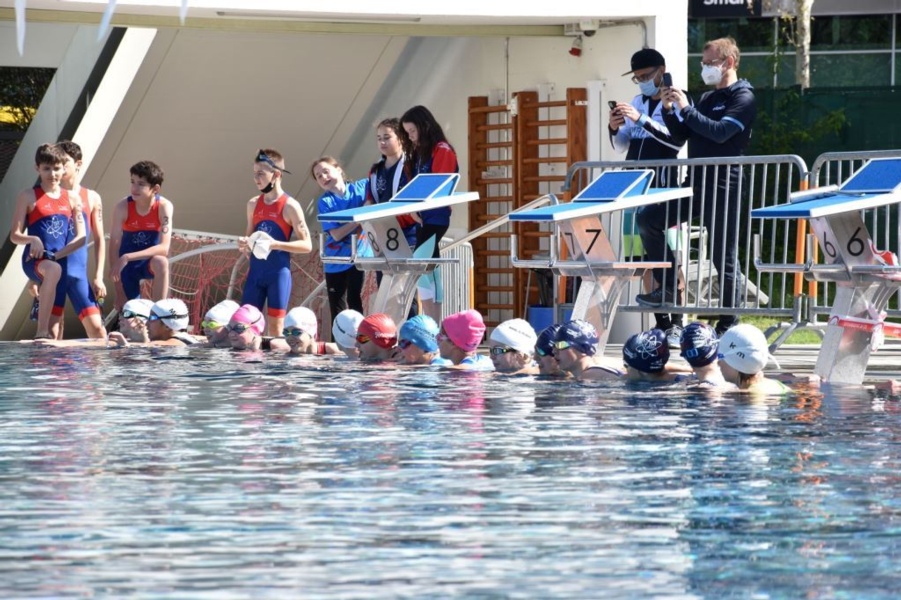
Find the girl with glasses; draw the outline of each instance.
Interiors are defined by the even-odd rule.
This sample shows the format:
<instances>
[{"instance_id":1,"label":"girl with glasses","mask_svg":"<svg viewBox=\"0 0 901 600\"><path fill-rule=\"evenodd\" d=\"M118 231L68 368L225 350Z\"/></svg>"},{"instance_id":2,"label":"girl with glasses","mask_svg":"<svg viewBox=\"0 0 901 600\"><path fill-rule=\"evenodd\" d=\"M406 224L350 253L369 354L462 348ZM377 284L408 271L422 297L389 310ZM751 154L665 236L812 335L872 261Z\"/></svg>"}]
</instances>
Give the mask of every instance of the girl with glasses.
<instances>
[{"instance_id":1,"label":"girl with glasses","mask_svg":"<svg viewBox=\"0 0 901 600\"><path fill-rule=\"evenodd\" d=\"M554 348L554 356L561 370L580 380L602 380L617 379L625 374L621 361L616 361L597 355L599 347L599 338L596 328L585 320L573 320L564 324L556 334Z\"/></svg>"},{"instance_id":2,"label":"girl with glasses","mask_svg":"<svg viewBox=\"0 0 901 600\"><path fill-rule=\"evenodd\" d=\"M499 324L492 332L489 339L493 344L490 349L490 357L496 371L513 374L539 374L538 366L533 360L537 338L533 328L527 321L518 318L505 321Z\"/></svg>"}]
</instances>

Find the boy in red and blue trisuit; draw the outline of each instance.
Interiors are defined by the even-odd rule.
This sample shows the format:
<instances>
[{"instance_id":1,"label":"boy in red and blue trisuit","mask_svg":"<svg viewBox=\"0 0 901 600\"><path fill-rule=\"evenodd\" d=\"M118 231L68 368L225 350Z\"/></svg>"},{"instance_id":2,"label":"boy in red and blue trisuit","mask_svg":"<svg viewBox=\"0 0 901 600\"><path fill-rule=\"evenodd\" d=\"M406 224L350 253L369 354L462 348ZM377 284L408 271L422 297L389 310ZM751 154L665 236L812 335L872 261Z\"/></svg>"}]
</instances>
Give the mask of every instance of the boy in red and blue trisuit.
<instances>
[{"instance_id":1,"label":"boy in red and blue trisuit","mask_svg":"<svg viewBox=\"0 0 901 600\"><path fill-rule=\"evenodd\" d=\"M106 297L106 289L103 280L105 257L105 241L104 237L101 198L96 192L80 186L78 179L83 157L80 146L73 141L62 141L56 145L67 155L61 186L73 195L77 195L81 204L85 228L85 239L82 245L67 258L64 278L59 285L55 306L62 310L65 294L68 296L89 338L105 338L106 334L97 300ZM95 249L95 277L92 286L88 281L88 240L92 236ZM70 221L69 235L71 239L75 234L74 221Z\"/></svg>"},{"instance_id":2,"label":"boy in red and blue trisuit","mask_svg":"<svg viewBox=\"0 0 901 600\"><path fill-rule=\"evenodd\" d=\"M167 297L169 285L169 269L168 254L171 240L173 209L172 203L159 194L164 175L162 169L152 161L142 161L133 165L130 170L131 195L118 202L113 214L109 248L110 277L116 284L116 308L121 311L125 301L140 297L140 280L145 279L152 280L152 300L158 301Z\"/></svg>"},{"instance_id":3,"label":"boy in red and blue trisuit","mask_svg":"<svg viewBox=\"0 0 901 600\"><path fill-rule=\"evenodd\" d=\"M44 144L38 148L35 157L36 169L40 177L40 184L19 193L11 225L10 241L18 245L25 245L22 260L23 269L26 275L39 286L38 295L39 306L35 339L48 339L56 337L63 310L55 306L58 285L65 274L65 258L83 244L85 235L83 214L77 196L71 196L60 186L66 157L62 151L54 145ZM69 221L74 222L75 235L69 240Z\"/></svg>"},{"instance_id":4,"label":"boy in red and blue trisuit","mask_svg":"<svg viewBox=\"0 0 901 600\"><path fill-rule=\"evenodd\" d=\"M254 181L261 194L250 199L247 204L247 225L245 236L239 239L239 249L250 255L250 265L241 301L241 305L250 304L262 312L264 304L267 308L269 336L281 337L292 288L291 265L291 253L309 253L312 249L312 243L302 210L298 202L283 191L281 184L282 172L291 173L285 169L283 156L274 149L260 149L255 157L253 168ZM272 239L267 257L263 260L252 255L249 235L259 231L267 233ZM295 239L291 240L293 232Z\"/></svg>"}]
</instances>

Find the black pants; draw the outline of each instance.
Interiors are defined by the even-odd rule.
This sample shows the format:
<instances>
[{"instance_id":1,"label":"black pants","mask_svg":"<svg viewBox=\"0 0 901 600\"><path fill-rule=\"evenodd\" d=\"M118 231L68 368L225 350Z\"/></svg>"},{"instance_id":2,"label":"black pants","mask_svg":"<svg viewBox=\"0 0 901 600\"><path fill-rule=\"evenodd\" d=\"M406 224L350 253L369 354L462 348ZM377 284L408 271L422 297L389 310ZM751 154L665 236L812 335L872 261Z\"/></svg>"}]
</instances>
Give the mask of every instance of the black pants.
<instances>
[{"instance_id":1,"label":"black pants","mask_svg":"<svg viewBox=\"0 0 901 600\"><path fill-rule=\"evenodd\" d=\"M435 244L432 258L440 258L440 242L450 225L421 224L416 227L416 246L417 248L427 241L433 236L435 236Z\"/></svg>"},{"instance_id":2,"label":"black pants","mask_svg":"<svg viewBox=\"0 0 901 600\"><path fill-rule=\"evenodd\" d=\"M719 281L721 307L730 308L736 305L736 279L740 273L737 252L739 225L741 214L738 195L740 172L737 167L720 167L708 166L705 173L703 169L697 167L693 181L693 197L642 207L636 215L637 226L648 260L670 262L672 269L653 269L653 276L658 285L663 285L665 274L667 287L674 286L675 258L666 241L666 230L674 225L699 219L706 229L710 258L717 270ZM721 315L718 323L728 326L737 321L733 315Z\"/></svg>"},{"instance_id":3,"label":"black pants","mask_svg":"<svg viewBox=\"0 0 901 600\"><path fill-rule=\"evenodd\" d=\"M365 272L352 267L343 271L335 273L325 273L329 305L332 324L338 313L348 308L364 314L362 302L362 292L365 276Z\"/></svg>"}]
</instances>

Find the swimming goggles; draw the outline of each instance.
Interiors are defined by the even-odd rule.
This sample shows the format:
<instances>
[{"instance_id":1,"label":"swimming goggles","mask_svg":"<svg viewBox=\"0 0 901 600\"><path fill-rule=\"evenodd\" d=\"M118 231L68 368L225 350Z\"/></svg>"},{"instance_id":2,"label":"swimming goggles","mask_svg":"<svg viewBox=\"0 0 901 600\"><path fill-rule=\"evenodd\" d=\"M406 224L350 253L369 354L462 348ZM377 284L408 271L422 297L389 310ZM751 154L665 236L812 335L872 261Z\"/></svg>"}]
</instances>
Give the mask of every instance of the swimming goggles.
<instances>
[{"instance_id":1,"label":"swimming goggles","mask_svg":"<svg viewBox=\"0 0 901 600\"><path fill-rule=\"evenodd\" d=\"M228 324L227 328L230 332L234 332L238 334L242 334L253 326L252 324L239 323Z\"/></svg>"},{"instance_id":2,"label":"swimming goggles","mask_svg":"<svg viewBox=\"0 0 901 600\"><path fill-rule=\"evenodd\" d=\"M398 347L402 350L404 350L413 345L413 341L405 339L401 339L398 343Z\"/></svg>"},{"instance_id":3,"label":"swimming goggles","mask_svg":"<svg viewBox=\"0 0 901 600\"><path fill-rule=\"evenodd\" d=\"M494 356L499 356L508 353L512 352L516 352L516 350L512 348L501 346L495 346L490 348L490 354Z\"/></svg>"},{"instance_id":4,"label":"swimming goggles","mask_svg":"<svg viewBox=\"0 0 901 600\"><path fill-rule=\"evenodd\" d=\"M261 148L258 153L256 160L256 162L260 162L264 163L268 165L274 169L281 171L285 173L291 174L291 172L283 167L279 167Z\"/></svg>"},{"instance_id":5,"label":"swimming goggles","mask_svg":"<svg viewBox=\"0 0 901 600\"><path fill-rule=\"evenodd\" d=\"M357 334L355 337L356 342L360 344L364 344L371 341L370 337L364 334Z\"/></svg>"},{"instance_id":6,"label":"swimming goggles","mask_svg":"<svg viewBox=\"0 0 901 600\"><path fill-rule=\"evenodd\" d=\"M284 328L282 333L284 337L299 337L303 336L306 332L302 329L294 327L295 328L288 328Z\"/></svg>"},{"instance_id":7,"label":"swimming goggles","mask_svg":"<svg viewBox=\"0 0 901 600\"><path fill-rule=\"evenodd\" d=\"M150 319L148 315L144 315L130 310L123 310L121 313L121 317L125 319L138 318L146 321L146 320Z\"/></svg>"},{"instance_id":8,"label":"swimming goggles","mask_svg":"<svg viewBox=\"0 0 901 600\"><path fill-rule=\"evenodd\" d=\"M152 311L147 320L150 321L154 321L164 319L182 319L190 317L186 314L181 315L177 314L159 315Z\"/></svg>"},{"instance_id":9,"label":"swimming goggles","mask_svg":"<svg viewBox=\"0 0 901 600\"><path fill-rule=\"evenodd\" d=\"M212 330L218 329L223 325L215 321L209 320L205 320L201 322L201 329Z\"/></svg>"},{"instance_id":10,"label":"swimming goggles","mask_svg":"<svg viewBox=\"0 0 901 600\"><path fill-rule=\"evenodd\" d=\"M548 356L552 354L552 352L548 352L543 349L544 348L536 347L535 350L536 354L540 357L544 357Z\"/></svg>"},{"instance_id":11,"label":"swimming goggles","mask_svg":"<svg viewBox=\"0 0 901 600\"><path fill-rule=\"evenodd\" d=\"M557 341L554 343L554 347L555 351L562 351L571 348L572 346L573 345L566 341Z\"/></svg>"}]
</instances>

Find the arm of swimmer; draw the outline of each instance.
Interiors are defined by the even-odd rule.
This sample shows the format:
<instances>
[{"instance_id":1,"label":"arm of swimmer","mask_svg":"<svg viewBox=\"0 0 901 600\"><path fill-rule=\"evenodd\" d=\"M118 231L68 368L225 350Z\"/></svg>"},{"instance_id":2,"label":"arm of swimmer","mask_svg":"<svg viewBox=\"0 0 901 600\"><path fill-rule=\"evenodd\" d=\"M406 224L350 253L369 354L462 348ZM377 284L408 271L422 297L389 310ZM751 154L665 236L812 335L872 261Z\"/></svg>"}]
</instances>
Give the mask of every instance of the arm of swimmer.
<instances>
[{"instance_id":1,"label":"arm of swimmer","mask_svg":"<svg viewBox=\"0 0 901 600\"><path fill-rule=\"evenodd\" d=\"M36 236L27 235L26 221L29 210L34 202L34 194L33 190L29 189L21 192L17 197L16 205L10 230L10 241L15 244L20 245L24 245L31 244L30 252L32 258L37 258L43 255L44 248L41 239Z\"/></svg>"},{"instance_id":2,"label":"arm of swimmer","mask_svg":"<svg viewBox=\"0 0 901 600\"><path fill-rule=\"evenodd\" d=\"M92 190L89 197L92 204L90 213L92 233L95 255L95 278L93 283L95 293L98 297L102 297L106 296L106 288L103 279L106 260L106 244L103 220L102 203L101 196Z\"/></svg>"},{"instance_id":3,"label":"arm of swimmer","mask_svg":"<svg viewBox=\"0 0 901 600\"><path fill-rule=\"evenodd\" d=\"M302 209L297 201L292 199L285 204L283 215L288 223L292 225L295 239L284 242L274 241L271 245L272 249L304 254L312 251L312 242Z\"/></svg>"},{"instance_id":4,"label":"arm of swimmer","mask_svg":"<svg viewBox=\"0 0 901 600\"><path fill-rule=\"evenodd\" d=\"M254 232L253 215L258 197L255 196L248 201L246 207L246 226L244 236L238 238L238 250L247 255L249 255L251 250L247 238Z\"/></svg>"},{"instance_id":5,"label":"arm of swimmer","mask_svg":"<svg viewBox=\"0 0 901 600\"><path fill-rule=\"evenodd\" d=\"M118 262L123 232L122 226L125 219L126 200L122 200L115 206L112 219L112 228L110 234L108 249L108 254L109 276L113 281L118 282L120 275L120 269L115 268Z\"/></svg>"}]
</instances>

